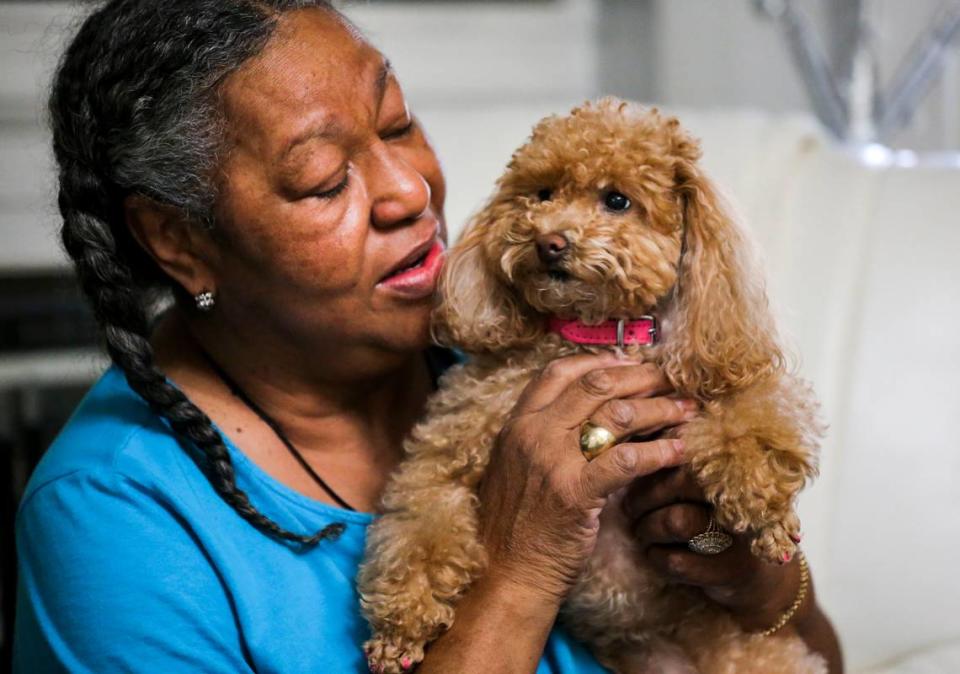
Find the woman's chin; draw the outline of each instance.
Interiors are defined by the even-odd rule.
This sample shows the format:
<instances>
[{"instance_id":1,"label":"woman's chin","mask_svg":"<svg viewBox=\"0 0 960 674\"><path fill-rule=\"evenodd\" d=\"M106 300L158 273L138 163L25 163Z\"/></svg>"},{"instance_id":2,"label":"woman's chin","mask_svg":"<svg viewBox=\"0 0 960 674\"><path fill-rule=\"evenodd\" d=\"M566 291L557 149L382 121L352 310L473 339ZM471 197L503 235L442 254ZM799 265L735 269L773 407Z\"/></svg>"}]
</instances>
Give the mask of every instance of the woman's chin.
<instances>
[{"instance_id":1,"label":"woman's chin","mask_svg":"<svg viewBox=\"0 0 960 674\"><path fill-rule=\"evenodd\" d=\"M430 319L432 304L426 303L421 307L408 307L405 311L400 312L385 323L384 331L381 336L393 351L416 351L426 349L431 344Z\"/></svg>"}]
</instances>

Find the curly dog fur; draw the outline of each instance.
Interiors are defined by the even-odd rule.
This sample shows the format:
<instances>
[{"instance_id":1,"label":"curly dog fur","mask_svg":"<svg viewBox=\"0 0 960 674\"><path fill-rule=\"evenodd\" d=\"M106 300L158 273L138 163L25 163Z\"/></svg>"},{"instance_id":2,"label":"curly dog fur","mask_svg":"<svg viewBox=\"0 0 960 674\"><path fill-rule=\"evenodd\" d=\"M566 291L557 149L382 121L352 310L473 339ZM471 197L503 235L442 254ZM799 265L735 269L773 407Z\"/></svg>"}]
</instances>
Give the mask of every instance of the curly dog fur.
<instances>
[{"instance_id":1,"label":"curly dog fur","mask_svg":"<svg viewBox=\"0 0 960 674\"><path fill-rule=\"evenodd\" d=\"M528 142L515 153L492 198L450 252L440 283L440 302L434 314L435 336L472 354L471 362L448 371L405 447L406 457L384 493L383 516L370 528L365 561L358 578L363 610L374 632L366 648L372 671L390 673L412 669L423 657L424 647L453 623L456 600L485 567L484 551L478 539L477 488L497 434L526 383L554 358L596 348L569 343L544 328L549 316L579 319L589 324L653 313L660 319L662 338L656 346L628 346L625 351L660 365L680 394L700 400L704 411L681 429L691 466L724 529L753 535L752 551L766 560L783 562L795 553L800 528L794 509L796 495L816 472L819 428L811 390L790 371L777 337L761 281L750 261L747 242L699 167L700 145L673 119L637 105L607 98L540 121ZM617 494L603 510L598 545L561 612L566 624L606 665L619 672L782 673L823 674L826 664L793 635L765 637L743 633L728 616L693 590L670 586L638 561ZM537 253L536 238L560 232L570 245L560 271L547 269ZM632 205L621 213L605 207L604 197L614 190L629 197Z\"/></svg>"}]
</instances>

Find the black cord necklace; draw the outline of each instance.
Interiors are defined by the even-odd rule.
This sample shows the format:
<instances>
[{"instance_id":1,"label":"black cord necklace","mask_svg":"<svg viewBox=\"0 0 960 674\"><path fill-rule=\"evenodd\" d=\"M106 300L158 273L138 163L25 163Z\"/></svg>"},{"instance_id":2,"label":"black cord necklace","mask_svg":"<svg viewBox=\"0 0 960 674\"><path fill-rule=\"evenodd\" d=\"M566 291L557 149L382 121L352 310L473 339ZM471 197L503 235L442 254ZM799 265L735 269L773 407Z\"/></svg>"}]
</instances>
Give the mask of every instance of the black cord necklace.
<instances>
[{"instance_id":1,"label":"black cord necklace","mask_svg":"<svg viewBox=\"0 0 960 674\"><path fill-rule=\"evenodd\" d=\"M315 482L339 505L346 510L356 511L341 497L320 477L286 436L277 422L266 413L261 407L257 405L204 349L200 346L199 350L212 369L230 390L232 394L242 402L252 411L269 427L297 461Z\"/></svg>"}]
</instances>

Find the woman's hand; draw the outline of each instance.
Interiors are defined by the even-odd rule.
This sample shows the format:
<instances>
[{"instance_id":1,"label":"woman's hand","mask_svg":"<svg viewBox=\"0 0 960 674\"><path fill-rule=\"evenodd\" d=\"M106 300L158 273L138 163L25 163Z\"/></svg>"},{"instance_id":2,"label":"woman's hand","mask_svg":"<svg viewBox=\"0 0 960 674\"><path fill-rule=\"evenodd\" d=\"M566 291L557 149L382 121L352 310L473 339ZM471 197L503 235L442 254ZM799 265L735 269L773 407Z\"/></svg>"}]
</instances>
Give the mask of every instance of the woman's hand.
<instances>
[{"instance_id":1,"label":"woman's hand","mask_svg":"<svg viewBox=\"0 0 960 674\"><path fill-rule=\"evenodd\" d=\"M750 536L733 534L733 545L717 555L699 555L687 549L687 542L707 528L711 511L702 491L688 471L681 467L663 470L637 479L630 487L622 502L623 509L631 520L634 533L646 562L676 584L698 587L711 599L728 610L745 631L761 631L774 625L794 601L800 586L800 567L798 559L784 565L768 564L750 553ZM812 650L824 656L831 672L842 672L842 658L835 633L817 604L811 583L807 598L784 628L796 630Z\"/></svg>"},{"instance_id":2,"label":"woman's hand","mask_svg":"<svg viewBox=\"0 0 960 674\"><path fill-rule=\"evenodd\" d=\"M580 425L588 419L611 430L621 439L679 423L695 410L693 403L662 397L671 387L657 368L607 354L573 356L554 361L526 387L498 437L480 488L480 531L489 556L486 572L457 604L457 620L432 645L417 672L510 673L535 671L561 602L577 576L595 544L601 510L609 494L629 484L635 478L683 462L682 446L674 440L618 444L588 463L579 449Z\"/></svg>"},{"instance_id":3,"label":"woman's hand","mask_svg":"<svg viewBox=\"0 0 960 674\"><path fill-rule=\"evenodd\" d=\"M600 512L609 494L631 483L636 478L683 462L682 443L678 440L662 439L649 442L621 442L588 463L579 449L580 426L586 419L610 429L620 439L681 423L696 408L692 402L662 397L671 390L668 381L656 367L607 354L574 356L553 361L526 388L500 434L481 487L481 533L489 554L488 576L511 584L519 591L558 605L578 576L595 543Z\"/></svg>"},{"instance_id":4,"label":"woman's hand","mask_svg":"<svg viewBox=\"0 0 960 674\"><path fill-rule=\"evenodd\" d=\"M749 536L733 534L733 545L717 555L698 554L687 549L687 541L707 529L712 510L700 487L687 470L676 468L657 472L638 479L631 485L622 503L624 510L633 523L633 531L648 562L657 570L675 583L699 587L714 601L727 608L745 629L763 629L772 625L796 595L800 581L799 564L777 565L768 564L751 554Z\"/></svg>"}]
</instances>

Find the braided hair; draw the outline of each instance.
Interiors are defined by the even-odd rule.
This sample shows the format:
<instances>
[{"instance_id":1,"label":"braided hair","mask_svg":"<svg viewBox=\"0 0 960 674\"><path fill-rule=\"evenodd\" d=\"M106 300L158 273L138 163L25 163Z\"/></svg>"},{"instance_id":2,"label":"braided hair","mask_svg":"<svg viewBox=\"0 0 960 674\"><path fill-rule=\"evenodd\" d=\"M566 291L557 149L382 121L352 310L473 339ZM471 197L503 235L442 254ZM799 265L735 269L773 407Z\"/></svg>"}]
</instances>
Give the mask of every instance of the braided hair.
<instances>
[{"instance_id":1,"label":"braided hair","mask_svg":"<svg viewBox=\"0 0 960 674\"><path fill-rule=\"evenodd\" d=\"M149 340L150 309L159 299L182 291L135 242L125 222L123 204L128 195L140 195L179 210L200 226L213 226L216 196L215 172L224 148L223 117L217 98L219 84L240 65L263 50L283 13L312 6L341 16L324 0L109 0L87 16L60 61L48 101L54 152L59 171L58 205L63 218L62 241L74 263L80 284L91 304L112 361L122 370L131 388L182 437L198 448L202 467L217 493L249 523L276 539L308 545L339 535L345 525L336 522L309 536L288 531L258 511L236 484L234 467L224 440L207 416L158 370Z\"/></svg>"}]
</instances>

